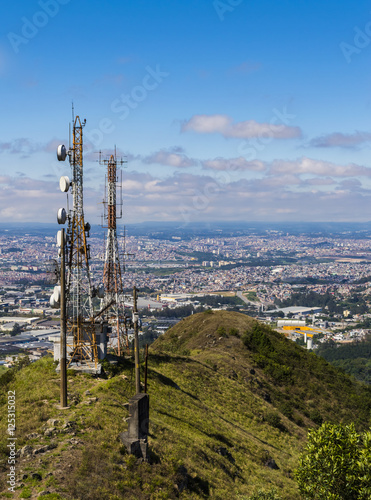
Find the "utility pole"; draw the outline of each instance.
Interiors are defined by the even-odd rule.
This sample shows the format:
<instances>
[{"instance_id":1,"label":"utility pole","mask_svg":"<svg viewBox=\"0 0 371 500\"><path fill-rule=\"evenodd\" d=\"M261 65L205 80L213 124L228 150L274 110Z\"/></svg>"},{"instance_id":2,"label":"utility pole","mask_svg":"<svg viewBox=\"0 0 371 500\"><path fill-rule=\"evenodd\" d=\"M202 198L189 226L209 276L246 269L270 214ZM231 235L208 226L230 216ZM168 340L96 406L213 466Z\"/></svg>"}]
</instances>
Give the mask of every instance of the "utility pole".
<instances>
[{"instance_id":1,"label":"utility pole","mask_svg":"<svg viewBox=\"0 0 371 500\"><path fill-rule=\"evenodd\" d=\"M66 364L66 297L65 274L65 243L66 245L65 229L63 227L61 233L61 271L60 275L61 293L60 305L61 317L60 347L60 373L61 377L60 384L60 404L61 408L67 407L67 387Z\"/></svg>"},{"instance_id":2,"label":"utility pole","mask_svg":"<svg viewBox=\"0 0 371 500\"><path fill-rule=\"evenodd\" d=\"M139 356L139 350L138 329L138 325L139 319L137 305L137 291L135 285L133 288L133 313L134 335L134 347L135 369L135 380L136 394L140 393L140 377Z\"/></svg>"}]
</instances>

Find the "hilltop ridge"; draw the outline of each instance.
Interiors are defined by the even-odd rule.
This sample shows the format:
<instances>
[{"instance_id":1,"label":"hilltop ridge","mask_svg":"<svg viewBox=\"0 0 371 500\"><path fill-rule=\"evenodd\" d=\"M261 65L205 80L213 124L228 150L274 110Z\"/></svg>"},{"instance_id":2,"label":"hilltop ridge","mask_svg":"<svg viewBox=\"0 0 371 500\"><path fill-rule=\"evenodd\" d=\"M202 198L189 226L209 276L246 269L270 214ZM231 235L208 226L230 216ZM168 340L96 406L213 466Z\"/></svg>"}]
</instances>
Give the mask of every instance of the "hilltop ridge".
<instances>
[{"instance_id":1,"label":"hilltop ridge","mask_svg":"<svg viewBox=\"0 0 371 500\"><path fill-rule=\"evenodd\" d=\"M320 423L324 420L345 421L353 421L362 428L369 426L369 413L371 397L371 387L359 383L321 358L301 347L266 325L250 317L240 313L227 311L208 311L190 316L171 328L151 346L151 352L157 353L164 352L190 356L195 360L202 361L225 376L243 384L248 383L248 389L269 399L277 409L281 408L291 418L297 417L300 426L308 426Z\"/></svg>"},{"instance_id":2,"label":"hilltop ridge","mask_svg":"<svg viewBox=\"0 0 371 500\"><path fill-rule=\"evenodd\" d=\"M368 427L371 404L371 390L266 326L243 314L223 311L197 313L183 320L164 334L149 349L148 392L150 396L150 464L143 463L128 455L117 437L126 427L127 408L125 404L134 393L133 364L130 360L120 360L117 365L104 364L107 379L68 372L69 410L58 410L59 384L52 358L45 358L1 379L1 421L2 433L1 449L2 471L7 472L7 459L5 425L5 403L8 390L15 390L17 399L17 489L12 498L36 498L41 491L46 499L94 499L227 498L246 499L260 488L275 488L283 499L294 500L299 496L293 474L308 429L328 420L335 422L355 422L359 430ZM3 479L1 490L6 497L6 485Z\"/></svg>"}]
</instances>

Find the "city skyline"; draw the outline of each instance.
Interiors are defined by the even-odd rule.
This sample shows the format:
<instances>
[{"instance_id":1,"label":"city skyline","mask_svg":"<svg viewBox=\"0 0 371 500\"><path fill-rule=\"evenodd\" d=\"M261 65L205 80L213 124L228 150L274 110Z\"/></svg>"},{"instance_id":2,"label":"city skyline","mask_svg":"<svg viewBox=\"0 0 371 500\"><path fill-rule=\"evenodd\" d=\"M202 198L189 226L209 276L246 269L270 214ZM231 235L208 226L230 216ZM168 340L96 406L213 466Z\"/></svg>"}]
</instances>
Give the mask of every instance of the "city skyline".
<instances>
[{"instance_id":1,"label":"city skyline","mask_svg":"<svg viewBox=\"0 0 371 500\"><path fill-rule=\"evenodd\" d=\"M73 0L42 0L30 3L23 0L8 6L0 39L0 85L3 98L0 143L0 214L3 222L34 221L54 223L58 208L67 202L58 187L59 176L70 175L68 162L58 163L55 152L58 143L68 144L68 125L71 120L71 102L81 119L86 119L84 170L85 213L92 223L99 222L104 192L104 169L97 163L99 150L110 154L115 148L128 160L123 176L124 220L127 224L149 220L164 221L176 220L184 224L201 221L371 221L371 162L368 154L371 138L368 116L371 102L369 93L371 40L371 13L366 2L300 2L292 6L289 2L230 0L149 3L143 1L122 3L115 1L103 6L99 1Z\"/></svg>"}]
</instances>

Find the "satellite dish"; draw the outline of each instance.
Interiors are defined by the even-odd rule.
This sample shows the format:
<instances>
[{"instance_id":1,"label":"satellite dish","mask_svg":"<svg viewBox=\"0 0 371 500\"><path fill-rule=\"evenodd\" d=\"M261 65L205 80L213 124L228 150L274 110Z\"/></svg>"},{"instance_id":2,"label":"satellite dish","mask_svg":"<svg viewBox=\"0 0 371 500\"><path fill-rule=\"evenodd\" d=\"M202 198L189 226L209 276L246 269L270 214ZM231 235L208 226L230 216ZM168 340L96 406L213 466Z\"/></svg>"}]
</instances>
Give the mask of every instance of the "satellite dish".
<instances>
[{"instance_id":1,"label":"satellite dish","mask_svg":"<svg viewBox=\"0 0 371 500\"><path fill-rule=\"evenodd\" d=\"M65 224L67 216L66 211L64 208L60 208L58 211L57 216L57 220L59 224Z\"/></svg>"},{"instance_id":2,"label":"satellite dish","mask_svg":"<svg viewBox=\"0 0 371 500\"><path fill-rule=\"evenodd\" d=\"M69 189L71 184L69 178L66 176L62 176L60 179L59 183L60 189L63 192L68 192Z\"/></svg>"},{"instance_id":3,"label":"satellite dish","mask_svg":"<svg viewBox=\"0 0 371 500\"><path fill-rule=\"evenodd\" d=\"M58 161L65 161L67 155L67 151L65 146L63 145L59 145L57 149L57 157Z\"/></svg>"}]
</instances>

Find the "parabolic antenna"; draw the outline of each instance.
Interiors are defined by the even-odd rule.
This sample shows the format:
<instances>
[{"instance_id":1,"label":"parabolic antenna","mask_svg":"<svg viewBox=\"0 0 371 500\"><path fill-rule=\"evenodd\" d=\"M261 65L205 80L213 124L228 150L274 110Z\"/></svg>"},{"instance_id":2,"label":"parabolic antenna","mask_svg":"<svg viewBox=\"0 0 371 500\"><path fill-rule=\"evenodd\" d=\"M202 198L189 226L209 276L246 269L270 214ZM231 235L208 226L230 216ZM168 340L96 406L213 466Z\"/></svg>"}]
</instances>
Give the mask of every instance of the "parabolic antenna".
<instances>
[{"instance_id":1,"label":"parabolic antenna","mask_svg":"<svg viewBox=\"0 0 371 500\"><path fill-rule=\"evenodd\" d=\"M58 211L57 216L57 220L59 224L65 224L67 216L66 211L64 208L60 208Z\"/></svg>"},{"instance_id":2,"label":"parabolic antenna","mask_svg":"<svg viewBox=\"0 0 371 500\"><path fill-rule=\"evenodd\" d=\"M63 192L68 192L69 189L71 184L69 178L66 176L62 176L60 179L59 183L60 189Z\"/></svg>"},{"instance_id":3,"label":"parabolic antenna","mask_svg":"<svg viewBox=\"0 0 371 500\"><path fill-rule=\"evenodd\" d=\"M67 151L65 146L63 145L59 145L57 149L57 157L58 161L65 161L67 155Z\"/></svg>"},{"instance_id":4,"label":"parabolic antenna","mask_svg":"<svg viewBox=\"0 0 371 500\"><path fill-rule=\"evenodd\" d=\"M104 298L104 285L102 284L101 283L98 287L98 294L97 292L98 298Z\"/></svg>"}]
</instances>

